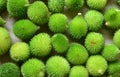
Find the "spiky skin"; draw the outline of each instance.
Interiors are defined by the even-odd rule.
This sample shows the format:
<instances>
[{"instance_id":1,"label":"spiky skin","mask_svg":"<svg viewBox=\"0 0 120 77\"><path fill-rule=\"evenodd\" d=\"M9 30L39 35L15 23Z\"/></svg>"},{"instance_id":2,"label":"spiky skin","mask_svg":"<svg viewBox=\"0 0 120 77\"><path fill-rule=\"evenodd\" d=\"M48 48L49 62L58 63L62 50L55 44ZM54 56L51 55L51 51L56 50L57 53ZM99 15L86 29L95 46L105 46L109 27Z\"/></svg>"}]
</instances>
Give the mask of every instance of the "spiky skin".
<instances>
[{"instance_id":1,"label":"spiky skin","mask_svg":"<svg viewBox=\"0 0 120 77\"><path fill-rule=\"evenodd\" d=\"M52 48L51 41L51 40L50 36L46 33L39 33L39 34L35 36L31 39L30 44L31 54L37 57L42 57L47 56L50 52Z\"/></svg>"},{"instance_id":2,"label":"spiky skin","mask_svg":"<svg viewBox=\"0 0 120 77\"><path fill-rule=\"evenodd\" d=\"M95 32L90 32L86 37L85 42L85 46L90 53L91 54L95 54L99 53L104 46L105 42L105 40L102 34Z\"/></svg>"},{"instance_id":3,"label":"spiky skin","mask_svg":"<svg viewBox=\"0 0 120 77\"><path fill-rule=\"evenodd\" d=\"M66 56L69 62L74 65L83 64L85 63L88 58L88 53L86 49L85 50L85 46L84 48L81 44L76 43L72 43L70 46L70 48L69 48L67 53Z\"/></svg>"},{"instance_id":4,"label":"spiky skin","mask_svg":"<svg viewBox=\"0 0 120 77\"><path fill-rule=\"evenodd\" d=\"M107 0L98 0L100 1L96 0L87 0L87 5L92 9L100 10L104 9L105 5L106 7Z\"/></svg>"},{"instance_id":5,"label":"spiky skin","mask_svg":"<svg viewBox=\"0 0 120 77\"><path fill-rule=\"evenodd\" d=\"M120 29L116 31L113 37L113 41L115 45L119 48L120 48L120 39L119 41L120 35Z\"/></svg>"},{"instance_id":6,"label":"spiky skin","mask_svg":"<svg viewBox=\"0 0 120 77\"><path fill-rule=\"evenodd\" d=\"M85 19L88 25L89 30L92 31L97 31L103 26L102 23L103 25L104 16L99 12L95 10L89 10L85 15Z\"/></svg>"},{"instance_id":7,"label":"spiky skin","mask_svg":"<svg viewBox=\"0 0 120 77\"><path fill-rule=\"evenodd\" d=\"M59 13L63 11L65 4L65 0L48 0L48 6L49 10L53 13Z\"/></svg>"},{"instance_id":8,"label":"spiky skin","mask_svg":"<svg viewBox=\"0 0 120 77\"><path fill-rule=\"evenodd\" d=\"M15 35L19 38L23 40L27 40L31 38L36 32L39 28L38 26L37 26L29 20L25 19L26 20L20 20L16 22L15 23L13 26L13 31Z\"/></svg>"},{"instance_id":9,"label":"spiky skin","mask_svg":"<svg viewBox=\"0 0 120 77\"><path fill-rule=\"evenodd\" d=\"M12 63L4 63L6 64L2 64L0 67L0 77L20 77L20 69L18 68L19 67Z\"/></svg>"},{"instance_id":10,"label":"spiky skin","mask_svg":"<svg viewBox=\"0 0 120 77\"><path fill-rule=\"evenodd\" d=\"M89 75L87 69L83 66L73 66L70 71L69 76L70 77L89 77Z\"/></svg>"},{"instance_id":11,"label":"spiky skin","mask_svg":"<svg viewBox=\"0 0 120 77\"><path fill-rule=\"evenodd\" d=\"M106 22L106 24L105 25L109 28L115 30L120 28L120 21L119 23L120 19L119 16L120 18L120 10L116 9L118 8L113 7L111 8L109 8L105 13L104 18Z\"/></svg>"},{"instance_id":12,"label":"spiky skin","mask_svg":"<svg viewBox=\"0 0 120 77\"><path fill-rule=\"evenodd\" d=\"M54 34L51 39L52 39L52 43L53 47L56 52L61 54L66 52L69 46L69 42L68 38L64 35L60 33L56 34Z\"/></svg>"},{"instance_id":13,"label":"spiky skin","mask_svg":"<svg viewBox=\"0 0 120 77\"><path fill-rule=\"evenodd\" d=\"M0 26L4 25L6 22L1 16L0 19Z\"/></svg>"},{"instance_id":14,"label":"spiky skin","mask_svg":"<svg viewBox=\"0 0 120 77\"><path fill-rule=\"evenodd\" d=\"M49 24L49 28L51 31L56 33L57 31L57 33L64 32L65 32L68 24L68 22L67 18L64 14L60 13L56 13L56 14L51 15L49 21L48 26Z\"/></svg>"},{"instance_id":15,"label":"spiky skin","mask_svg":"<svg viewBox=\"0 0 120 77\"><path fill-rule=\"evenodd\" d=\"M120 54L120 50L119 49L116 45L112 44L108 44L110 45L106 45L103 50L102 52L102 56L108 61L113 61L117 60Z\"/></svg>"},{"instance_id":16,"label":"spiky skin","mask_svg":"<svg viewBox=\"0 0 120 77\"><path fill-rule=\"evenodd\" d=\"M82 0L66 0L65 4L66 4L68 10L73 11L78 11L84 6L84 2L86 1Z\"/></svg>"},{"instance_id":17,"label":"spiky skin","mask_svg":"<svg viewBox=\"0 0 120 77\"><path fill-rule=\"evenodd\" d=\"M6 53L9 49L11 45L11 38L7 30L1 27L0 28L0 55L2 55Z\"/></svg>"},{"instance_id":18,"label":"spiky skin","mask_svg":"<svg viewBox=\"0 0 120 77\"><path fill-rule=\"evenodd\" d=\"M90 74L90 75L95 76L102 76L106 71L108 66L107 62L102 56L98 55L93 55L95 56L90 56L86 64L86 68L87 68Z\"/></svg>"},{"instance_id":19,"label":"spiky skin","mask_svg":"<svg viewBox=\"0 0 120 77\"><path fill-rule=\"evenodd\" d=\"M6 7L7 0L1 0L0 3L0 14Z\"/></svg>"},{"instance_id":20,"label":"spiky skin","mask_svg":"<svg viewBox=\"0 0 120 77\"><path fill-rule=\"evenodd\" d=\"M69 33L73 38L77 39L79 39L84 36L85 36L88 30L87 24L85 20L82 15L78 15L75 17L70 21L69 27L68 31L69 29ZM79 12L79 14L80 14L80 13Z\"/></svg>"},{"instance_id":21,"label":"spiky skin","mask_svg":"<svg viewBox=\"0 0 120 77\"><path fill-rule=\"evenodd\" d=\"M13 44L10 50L10 56L12 59L13 60L17 62L24 61L28 59L30 55L30 50L28 44L23 42L18 42L14 44Z\"/></svg>"},{"instance_id":22,"label":"spiky skin","mask_svg":"<svg viewBox=\"0 0 120 77\"><path fill-rule=\"evenodd\" d=\"M27 0L8 0L7 3L7 10L10 16L17 18L23 18L27 16L27 6L25 6L29 4L29 1Z\"/></svg>"},{"instance_id":23,"label":"spiky skin","mask_svg":"<svg viewBox=\"0 0 120 77\"><path fill-rule=\"evenodd\" d=\"M50 14L46 5L41 1L35 1L34 3L29 6L27 13L29 19L35 23L39 25L42 25L47 23L49 18L49 14Z\"/></svg>"},{"instance_id":24,"label":"spiky skin","mask_svg":"<svg viewBox=\"0 0 120 77\"><path fill-rule=\"evenodd\" d=\"M115 61L117 62L110 63L108 67L108 73L110 74L114 74L120 71L120 61Z\"/></svg>"},{"instance_id":25,"label":"spiky skin","mask_svg":"<svg viewBox=\"0 0 120 77\"><path fill-rule=\"evenodd\" d=\"M69 64L66 59L60 56L53 56L49 58L46 63L46 69L48 76L49 77L66 77L70 70L70 68Z\"/></svg>"},{"instance_id":26,"label":"spiky skin","mask_svg":"<svg viewBox=\"0 0 120 77\"><path fill-rule=\"evenodd\" d=\"M33 58L34 59L30 59L24 63L21 67L21 70L23 77L44 77L45 73L45 67L44 63L40 60Z\"/></svg>"}]
</instances>

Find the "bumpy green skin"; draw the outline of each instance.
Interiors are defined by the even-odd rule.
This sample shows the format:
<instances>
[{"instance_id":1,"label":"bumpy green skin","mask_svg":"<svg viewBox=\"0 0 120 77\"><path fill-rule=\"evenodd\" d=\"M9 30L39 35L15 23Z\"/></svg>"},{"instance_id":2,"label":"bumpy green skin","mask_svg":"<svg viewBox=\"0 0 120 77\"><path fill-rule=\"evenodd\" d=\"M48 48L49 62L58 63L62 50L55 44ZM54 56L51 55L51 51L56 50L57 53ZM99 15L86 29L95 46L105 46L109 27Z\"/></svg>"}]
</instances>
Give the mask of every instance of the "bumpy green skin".
<instances>
[{"instance_id":1,"label":"bumpy green skin","mask_svg":"<svg viewBox=\"0 0 120 77\"><path fill-rule=\"evenodd\" d=\"M85 20L82 16L83 15L77 15L76 17L72 19L69 25L69 29L67 30L69 30L69 34L74 38L76 39L80 39L81 37L85 36L88 30L87 24Z\"/></svg>"},{"instance_id":2,"label":"bumpy green skin","mask_svg":"<svg viewBox=\"0 0 120 77\"><path fill-rule=\"evenodd\" d=\"M9 49L11 45L11 38L7 30L1 27L0 28L0 55L2 55L6 53Z\"/></svg>"},{"instance_id":3,"label":"bumpy green skin","mask_svg":"<svg viewBox=\"0 0 120 77\"><path fill-rule=\"evenodd\" d=\"M49 10L53 13L59 13L63 11L65 4L65 0L48 0L48 6Z\"/></svg>"},{"instance_id":4,"label":"bumpy green skin","mask_svg":"<svg viewBox=\"0 0 120 77\"><path fill-rule=\"evenodd\" d=\"M52 39L52 43L54 50L58 53L65 53L67 50L69 46L69 42L68 38L64 35L60 33L56 34L54 34L51 39Z\"/></svg>"},{"instance_id":5,"label":"bumpy green skin","mask_svg":"<svg viewBox=\"0 0 120 77\"><path fill-rule=\"evenodd\" d=\"M105 42L105 40L102 34L95 32L90 32L87 36L85 40L85 46L90 53L91 54L95 54L99 53L104 46Z\"/></svg>"},{"instance_id":6,"label":"bumpy green skin","mask_svg":"<svg viewBox=\"0 0 120 77\"><path fill-rule=\"evenodd\" d=\"M44 63L40 60L33 58L34 59L30 59L23 64L21 68L21 70L23 77L44 77L45 75L45 67Z\"/></svg>"},{"instance_id":7,"label":"bumpy green skin","mask_svg":"<svg viewBox=\"0 0 120 77\"><path fill-rule=\"evenodd\" d=\"M51 40L50 36L46 33L41 33L35 36L31 39L30 44L31 54L37 57L42 57L47 56L50 52L52 48L51 41Z\"/></svg>"},{"instance_id":8,"label":"bumpy green skin","mask_svg":"<svg viewBox=\"0 0 120 77\"><path fill-rule=\"evenodd\" d=\"M49 17L49 13L50 14L46 5L41 1L35 1L34 3L29 6L27 13L29 19L35 23L39 25L42 25L48 22Z\"/></svg>"},{"instance_id":9,"label":"bumpy green skin","mask_svg":"<svg viewBox=\"0 0 120 77\"><path fill-rule=\"evenodd\" d=\"M120 61L115 61L117 62L110 63L108 67L108 73L110 74L114 74L120 71Z\"/></svg>"},{"instance_id":10,"label":"bumpy green skin","mask_svg":"<svg viewBox=\"0 0 120 77\"><path fill-rule=\"evenodd\" d=\"M92 9L100 10L104 9L105 6L107 2L107 0L87 0L87 5Z\"/></svg>"},{"instance_id":11,"label":"bumpy green skin","mask_svg":"<svg viewBox=\"0 0 120 77\"><path fill-rule=\"evenodd\" d=\"M6 22L1 16L0 19L0 26L4 25Z\"/></svg>"},{"instance_id":12,"label":"bumpy green skin","mask_svg":"<svg viewBox=\"0 0 120 77\"><path fill-rule=\"evenodd\" d=\"M120 35L120 29L116 31L113 37L113 41L115 45L119 48L120 48L120 39L119 41Z\"/></svg>"},{"instance_id":13,"label":"bumpy green skin","mask_svg":"<svg viewBox=\"0 0 120 77\"><path fill-rule=\"evenodd\" d=\"M86 64L86 68L87 68L90 74L90 75L95 76L102 76L106 71L108 66L107 62L102 56L98 55L93 55L95 56L90 56Z\"/></svg>"},{"instance_id":14,"label":"bumpy green skin","mask_svg":"<svg viewBox=\"0 0 120 77\"><path fill-rule=\"evenodd\" d=\"M0 0L0 13L2 13L2 12L6 7L7 0Z\"/></svg>"},{"instance_id":15,"label":"bumpy green skin","mask_svg":"<svg viewBox=\"0 0 120 77\"><path fill-rule=\"evenodd\" d=\"M113 7L111 8L109 8L105 13L104 18L106 22L106 26L109 28L114 30L115 28L115 30L120 28L120 21L119 23L120 19L119 16L120 18L120 10L116 9L118 8Z\"/></svg>"},{"instance_id":16,"label":"bumpy green skin","mask_svg":"<svg viewBox=\"0 0 120 77\"><path fill-rule=\"evenodd\" d=\"M51 57L47 60L46 65L46 69L48 76L49 77L66 77L70 70L70 68L69 64L66 59L60 56L54 56L52 57Z\"/></svg>"},{"instance_id":17,"label":"bumpy green skin","mask_svg":"<svg viewBox=\"0 0 120 77\"><path fill-rule=\"evenodd\" d=\"M28 59L30 55L30 49L27 43L22 42L18 42L13 45L12 46L10 50L10 56L13 60L17 62L24 61Z\"/></svg>"},{"instance_id":18,"label":"bumpy green skin","mask_svg":"<svg viewBox=\"0 0 120 77\"><path fill-rule=\"evenodd\" d=\"M17 18L23 18L27 16L27 6L25 6L29 4L29 1L27 0L8 0L7 3L7 10L10 16Z\"/></svg>"},{"instance_id":19,"label":"bumpy green skin","mask_svg":"<svg viewBox=\"0 0 120 77\"><path fill-rule=\"evenodd\" d=\"M108 61L113 61L117 60L120 54L119 48L115 45L113 44L108 44L110 45L106 45L103 50L102 52L102 56Z\"/></svg>"},{"instance_id":20,"label":"bumpy green skin","mask_svg":"<svg viewBox=\"0 0 120 77\"><path fill-rule=\"evenodd\" d=\"M26 40L31 38L39 28L40 27L38 27L33 23L29 20L25 19L26 20L20 20L16 22L15 23L13 26L13 30L15 35L19 38L23 40Z\"/></svg>"},{"instance_id":21,"label":"bumpy green skin","mask_svg":"<svg viewBox=\"0 0 120 77\"><path fill-rule=\"evenodd\" d=\"M57 31L57 33L64 32L66 31L68 22L67 18L64 14L60 13L56 13L56 14L51 15L49 21L48 26L49 24L49 28L51 31L56 33Z\"/></svg>"},{"instance_id":22,"label":"bumpy green skin","mask_svg":"<svg viewBox=\"0 0 120 77\"><path fill-rule=\"evenodd\" d=\"M68 10L71 11L78 11L84 6L84 2L86 1L82 0L66 0L66 2L65 2Z\"/></svg>"},{"instance_id":23,"label":"bumpy green skin","mask_svg":"<svg viewBox=\"0 0 120 77\"><path fill-rule=\"evenodd\" d=\"M2 64L0 67L0 77L20 77L20 69L18 68L19 67L12 63L4 63L6 64Z\"/></svg>"},{"instance_id":24,"label":"bumpy green skin","mask_svg":"<svg viewBox=\"0 0 120 77\"><path fill-rule=\"evenodd\" d=\"M74 66L73 68L72 66L70 73L69 72L69 77L89 77L89 75L87 69L83 66Z\"/></svg>"},{"instance_id":25,"label":"bumpy green skin","mask_svg":"<svg viewBox=\"0 0 120 77\"><path fill-rule=\"evenodd\" d=\"M89 10L85 15L85 19L88 25L89 30L92 31L97 31L103 26L102 23L103 25L104 16L99 12L95 10Z\"/></svg>"},{"instance_id":26,"label":"bumpy green skin","mask_svg":"<svg viewBox=\"0 0 120 77\"><path fill-rule=\"evenodd\" d=\"M73 43L71 44L66 56L68 60L71 64L77 65L80 64L84 64L88 58L88 53L86 49L84 49L86 48L81 45L77 43Z\"/></svg>"}]
</instances>

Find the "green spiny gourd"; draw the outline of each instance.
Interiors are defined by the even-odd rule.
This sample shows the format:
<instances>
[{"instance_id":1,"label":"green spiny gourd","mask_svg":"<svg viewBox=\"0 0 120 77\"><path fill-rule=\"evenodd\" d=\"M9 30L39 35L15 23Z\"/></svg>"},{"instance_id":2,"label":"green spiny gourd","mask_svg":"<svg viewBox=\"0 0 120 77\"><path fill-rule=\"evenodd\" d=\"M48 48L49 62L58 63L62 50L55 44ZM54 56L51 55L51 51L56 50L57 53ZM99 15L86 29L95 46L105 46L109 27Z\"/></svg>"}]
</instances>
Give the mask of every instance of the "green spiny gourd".
<instances>
[{"instance_id":1,"label":"green spiny gourd","mask_svg":"<svg viewBox=\"0 0 120 77\"><path fill-rule=\"evenodd\" d=\"M6 53L9 49L11 45L11 41L12 43L11 38L9 32L5 29L1 27L0 28L0 55L2 55Z\"/></svg>"},{"instance_id":2,"label":"green spiny gourd","mask_svg":"<svg viewBox=\"0 0 120 77\"><path fill-rule=\"evenodd\" d=\"M67 53L66 56L69 62L74 65L83 64L87 61L88 57L88 53L85 47L84 47L80 44L76 43L72 43L70 46L70 48L69 48Z\"/></svg>"},{"instance_id":3,"label":"green spiny gourd","mask_svg":"<svg viewBox=\"0 0 120 77\"><path fill-rule=\"evenodd\" d=\"M89 35L86 36L85 42L85 46L90 53L91 54L96 54L100 52L104 46L105 42L105 40L102 34L100 33L95 32L91 32L87 34Z\"/></svg>"},{"instance_id":4,"label":"green spiny gourd","mask_svg":"<svg viewBox=\"0 0 120 77\"><path fill-rule=\"evenodd\" d=\"M46 63L46 69L48 76L49 77L66 77L70 70L70 66L67 60L64 58L60 56L53 56L49 58Z\"/></svg>"},{"instance_id":5,"label":"green spiny gourd","mask_svg":"<svg viewBox=\"0 0 120 77\"><path fill-rule=\"evenodd\" d=\"M33 58L31 59L30 59L24 63L21 67L21 70L23 77L44 77L45 75L45 67L44 63L40 60Z\"/></svg>"},{"instance_id":6,"label":"green spiny gourd","mask_svg":"<svg viewBox=\"0 0 120 77\"><path fill-rule=\"evenodd\" d=\"M44 2L40 1L36 1L30 5L27 11L28 18L35 23L39 25L42 25L47 23L49 19L49 16L50 14L48 9Z\"/></svg>"},{"instance_id":7,"label":"green spiny gourd","mask_svg":"<svg viewBox=\"0 0 120 77\"><path fill-rule=\"evenodd\" d=\"M65 53L67 50L69 46L69 41L67 37L63 34L59 33L55 34L54 34L51 39L52 39L52 43L54 50L58 53Z\"/></svg>"},{"instance_id":8,"label":"green spiny gourd","mask_svg":"<svg viewBox=\"0 0 120 77\"><path fill-rule=\"evenodd\" d=\"M64 14L60 13L56 13L52 15L51 14L49 21L48 26L49 24L49 28L51 31L56 33L65 32L67 28L68 22L67 18Z\"/></svg>"},{"instance_id":9,"label":"green spiny gourd","mask_svg":"<svg viewBox=\"0 0 120 77\"><path fill-rule=\"evenodd\" d=\"M90 75L95 76L102 76L106 71L108 66L107 61L104 59L105 58L99 55L92 55L94 56L90 56L88 59L87 64L86 62L86 67L88 70L90 74Z\"/></svg>"},{"instance_id":10,"label":"green spiny gourd","mask_svg":"<svg viewBox=\"0 0 120 77\"><path fill-rule=\"evenodd\" d=\"M17 18L23 18L27 16L27 6L29 3L29 1L27 0L8 0L7 3L7 10L10 16Z\"/></svg>"},{"instance_id":11,"label":"green spiny gourd","mask_svg":"<svg viewBox=\"0 0 120 77\"><path fill-rule=\"evenodd\" d=\"M104 16L102 15L103 14L95 10L90 10L86 12L88 13L85 14L85 19L88 25L89 30L92 31L98 31L103 25Z\"/></svg>"},{"instance_id":12,"label":"green spiny gourd","mask_svg":"<svg viewBox=\"0 0 120 77\"><path fill-rule=\"evenodd\" d=\"M38 57L42 57L47 56L50 52L52 48L51 41L51 40L50 36L46 33L40 33L36 35L31 39L30 44L31 54L34 56Z\"/></svg>"},{"instance_id":13,"label":"green spiny gourd","mask_svg":"<svg viewBox=\"0 0 120 77\"><path fill-rule=\"evenodd\" d=\"M88 28L87 24L85 20L81 14L82 13L78 13L78 15L73 18L70 22L69 24L69 28L68 31L69 29L69 33L73 38L77 39L80 39L81 38L87 34Z\"/></svg>"},{"instance_id":14,"label":"green spiny gourd","mask_svg":"<svg viewBox=\"0 0 120 77\"><path fill-rule=\"evenodd\" d=\"M23 40L27 40L31 38L36 32L40 27L37 26L29 20L27 19L22 19L24 20L20 20L14 23L13 27L13 31L15 35L19 38Z\"/></svg>"}]
</instances>

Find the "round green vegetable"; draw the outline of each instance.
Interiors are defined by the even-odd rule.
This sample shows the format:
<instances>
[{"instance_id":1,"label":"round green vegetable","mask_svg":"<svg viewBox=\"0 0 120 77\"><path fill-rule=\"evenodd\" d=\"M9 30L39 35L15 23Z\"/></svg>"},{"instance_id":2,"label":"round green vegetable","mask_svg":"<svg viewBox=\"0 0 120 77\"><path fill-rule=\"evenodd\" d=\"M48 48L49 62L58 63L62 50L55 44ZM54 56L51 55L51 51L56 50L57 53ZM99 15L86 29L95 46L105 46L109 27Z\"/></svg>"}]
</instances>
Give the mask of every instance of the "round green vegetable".
<instances>
[{"instance_id":1,"label":"round green vegetable","mask_svg":"<svg viewBox=\"0 0 120 77\"><path fill-rule=\"evenodd\" d=\"M65 4L66 4L68 10L73 11L79 11L84 5L85 1L83 0L66 0Z\"/></svg>"},{"instance_id":2,"label":"round green vegetable","mask_svg":"<svg viewBox=\"0 0 120 77\"><path fill-rule=\"evenodd\" d=\"M10 16L17 18L23 18L27 16L27 6L29 3L29 1L27 0L7 0L7 10Z\"/></svg>"},{"instance_id":3,"label":"round green vegetable","mask_svg":"<svg viewBox=\"0 0 120 77\"><path fill-rule=\"evenodd\" d=\"M12 63L4 63L6 64L2 64L0 67L0 77L20 77L20 69L18 68L19 67Z\"/></svg>"},{"instance_id":4,"label":"round green vegetable","mask_svg":"<svg viewBox=\"0 0 120 77\"><path fill-rule=\"evenodd\" d=\"M66 30L68 21L66 16L64 14L60 13L56 13L56 14L51 15L49 21L48 26L49 24L49 29L53 32L65 32Z\"/></svg>"},{"instance_id":5,"label":"round green vegetable","mask_svg":"<svg viewBox=\"0 0 120 77\"><path fill-rule=\"evenodd\" d=\"M89 30L92 31L98 31L103 25L102 26L104 18L102 14L99 12L95 10L89 10L85 15L85 19L88 25Z\"/></svg>"},{"instance_id":6,"label":"round green vegetable","mask_svg":"<svg viewBox=\"0 0 120 77\"><path fill-rule=\"evenodd\" d=\"M120 15L120 10L116 9L118 8L113 7L111 8L109 8L105 13L104 18L106 22L105 24L106 26L107 27L114 30L115 28L115 30L120 28L120 21L119 23L120 19L119 17Z\"/></svg>"},{"instance_id":7,"label":"round green vegetable","mask_svg":"<svg viewBox=\"0 0 120 77\"><path fill-rule=\"evenodd\" d=\"M66 59L60 56L54 56L52 57L51 57L47 60L46 65L46 69L48 76L49 77L66 77L70 70L70 68L69 64Z\"/></svg>"},{"instance_id":8,"label":"round green vegetable","mask_svg":"<svg viewBox=\"0 0 120 77\"><path fill-rule=\"evenodd\" d=\"M53 13L58 13L63 11L65 4L65 0L48 0L48 6L49 10Z\"/></svg>"},{"instance_id":9,"label":"round green vegetable","mask_svg":"<svg viewBox=\"0 0 120 77\"><path fill-rule=\"evenodd\" d=\"M13 26L13 30L16 36L22 39L22 40L26 40L31 38L39 28L38 26L37 26L29 20L25 19L26 20L20 20L16 22L15 23Z\"/></svg>"},{"instance_id":10,"label":"round green vegetable","mask_svg":"<svg viewBox=\"0 0 120 77\"><path fill-rule=\"evenodd\" d=\"M99 76L103 75L106 71L108 66L107 62L102 56L98 55L93 55L95 56L90 56L86 64L86 68L87 68L90 74L90 75L95 76Z\"/></svg>"},{"instance_id":11,"label":"round green vegetable","mask_svg":"<svg viewBox=\"0 0 120 77\"><path fill-rule=\"evenodd\" d=\"M49 13L50 14L46 5L41 1L35 1L34 3L30 5L27 12L28 16L28 18L32 21L37 24L42 25L48 22L49 17Z\"/></svg>"},{"instance_id":12,"label":"round green vegetable","mask_svg":"<svg viewBox=\"0 0 120 77\"><path fill-rule=\"evenodd\" d=\"M33 58L34 59L30 59L23 64L21 68L21 70L23 77L44 77L45 75L45 67L44 63L40 60Z\"/></svg>"},{"instance_id":13,"label":"round green vegetable","mask_svg":"<svg viewBox=\"0 0 120 77\"><path fill-rule=\"evenodd\" d=\"M113 37L113 41L115 45L119 48L120 48L120 39L119 41L120 35L120 29L116 31Z\"/></svg>"},{"instance_id":14,"label":"round green vegetable","mask_svg":"<svg viewBox=\"0 0 120 77\"><path fill-rule=\"evenodd\" d=\"M0 13L2 13L2 12L6 7L7 0L0 0Z\"/></svg>"},{"instance_id":15,"label":"round green vegetable","mask_svg":"<svg viewBox=\"0 0 120 77\"><path fill-rule=\"evenodd\" d=\"M0 26L4 25L6 22L1 16L0 19Z\"/></svg>"},{"instance_id":16,"label":"round green vegetable","mask_svg":"<svg viewBox=\"0 0 120 77\"><path fill-rule=\"evenodd\" d=\"M120 71L120 61L115 61L117 62L113 62L109 64L108 69L108 73L110 74L114 74Z\"/></svg>"},{"instance_id":17,"label":"round green vegetable","mask_svg":"<svg viewBox=\"0 0 120 77\"><path fill-rule=\"evenodd\" d=\"M28 44L23 42L18 42L13 45L12 46L10 50L10 55L13 60L17 62L22 61L24 61L28 59L30 55L30 50Z\"/></svg>"},{"instance_id":18,"label":"round green vegetable","mask_svg":"<svg viewBox=\"0 0 120 77\"><path fill-rule=\"evenodd\" d=\"M86 49L85 50L85 46L84 48L81 44L75 43L73 43L71 44L66 56L68 60L71 64L77 65L80 64L84 64L88 58L88 53Z\"/></svg>"},{"instance_id":19,"label":"round green vegetable","mask_svg":"<svg viewBox=\"0 0 120 77\"><path fill-rule=\"evenodd\" d=\"M50 52L52 48L51 41L51 40L50 36L46 33L39 33L39 34L35 36L31 39L30 44L31 54L37 57L42 57L47 56Z\"/></svg>"},{"instance_id":20,"label":"round green vegetable","mask_svg":"<svg viewBox=\"0 0 120 77\"><path fill-rule=\"evenodd\" d=\"M69 46L69 41L67 37L65 35L58 33L59 34L54 34L52 37L52 43L54 50L58 53L65 53L67 50Z\"/></svg>"},{"instance_id":21,"label":"round green vegetable","mask_svg":"<svg viewBox=\"0 0 120 77\"><path fill-rule=\"evenodd\" d=\"M87 0L87 5L92 9L100 10L104 9L105 5L106 7L107 0Z\"/></svg>"},{"instance_id":22,"label":"round green vegetable","mask_svg":"<svg viewBox=\"0 0 120 77\"><path fill-rule=\"evenodd\" d=\"M6 53L9 49L11 45L11 38L7 30L1 27L0 28L0 55L2 55Z\"/></svg>"},{"instance_id":23,"label":"round green vegetable","mask_svg":"<svg viewBox=\"0 0 120 77\"><path fill-rule=\"evenodd\" d=\"M87 69L83 66L73 66L71 69L70 74L69 72L69 77L89 77L89 75Z\"/></svg>"},{"instance_id":24,"label":"round green vegetable","mask_svg":"<svg viewBox=\"0 0 120 77\"><path fill-rule=\"evenodd\" d=\"M85 46L90 53L91 54L95 54L99 53L104 46L105 40L102 34L94 32L90 32L87 36L85 40Z\"/></svg>"},{"instance_id":25,"label":"round green vegetable","mask_svg":"<svg viewBox=\"0 0 120 77\"><path fill-rule=\"evenodd\" d=\"M108 61L113 61L117 60L120 54L119 48L115 45L113 44L108 44L110 45L106 45L103 50L102 52L102 56Z\"/></svg>"},{"instance_id":26,"label":"round green vegetable","mask_svg":"<svg viewBox=\"0 0 120 77\"><path fill-rule=\"evenodd\" d=\"M79 39L87 34L88 29L87 24L85 20L81 14L82 13L78 13L78 15L71 20L69 26L69 30L68 28L69 32L69 33L73 38L78 39Z\"/></svg>"}]
</instances>

